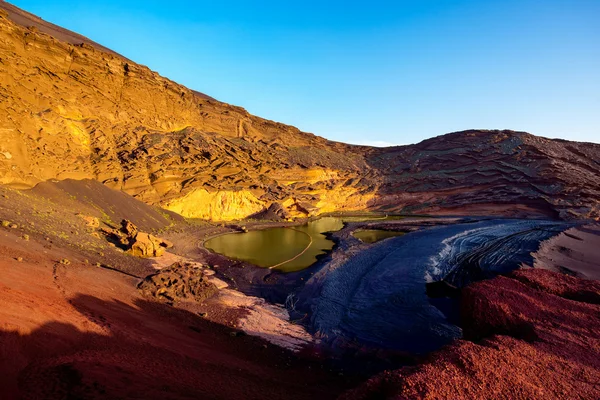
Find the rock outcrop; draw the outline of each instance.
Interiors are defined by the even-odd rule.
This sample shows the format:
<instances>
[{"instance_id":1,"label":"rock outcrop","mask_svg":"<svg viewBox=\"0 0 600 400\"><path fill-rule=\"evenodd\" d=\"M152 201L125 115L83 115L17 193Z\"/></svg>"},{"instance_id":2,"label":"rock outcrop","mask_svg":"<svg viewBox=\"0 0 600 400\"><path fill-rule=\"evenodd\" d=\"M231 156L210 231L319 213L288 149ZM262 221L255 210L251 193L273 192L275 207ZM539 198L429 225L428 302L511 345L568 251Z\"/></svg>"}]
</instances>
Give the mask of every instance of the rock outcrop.
<instances>
[{"instance_id":1,"label":"rock outcrop","mask_svg":"<svg viewBox=\"0 0 600 400\"><path fill-rule=\"evenodd\" d=\"M136 234L136 235L130 245L129 251L132 255L140 257L158 257L163 255L168 245L164 240L156 237L147 233L140 232Z\"/></svg>"},{"instance_id":2,"label":"rock outcrop","mask_svg":"<svg viewBox=\"0 0 600 400\"><path fill-rule=\"evenodd\" d=\"M172 247L172 243L164 239L159 238L148 233L140 232L136 226L131 221L124 219L121 223L121 230L103 228L102 230L112 242L118 245L132 255L140 257L158 257L163 255L166 249Z\"/></svg>"},{"instance_id":3,"label":"rock outcrop","mask_svg":"<svg viewBox=\"0 0 600 400\"><path fill-rule=\"evenodd\" d=\"M282 206L285 217L304 217L327 212L369 209L393 212L522 215L542 215L565 218L600 218L600 145L546 139L514 131L465 131L431 139L415 145L379 149L333 142L282 124L251 115L244 109L221 102L184 87L81 36L41 20L1 1L0 33L0 183L22 188L53 179L94 179L151 204L158 205L188 217L230 221L262 212L275 203Z\"/></svg>"},{"instance_id":4,"label":"rock outcrop","mask_svg":"<svg viewBox=\"0 0 600 400\"><path fill-rule=\"evenodd\" d=\"M210 271L195 264L185 263L176 263L168 267L163 269L159 272L149 276L137 286L143 295L152 297L165 302L172 303L178 301L203 301L217 293L218 289L216 285L210 281L210 275L205 272Z\"/></svg>"}]
</instances>

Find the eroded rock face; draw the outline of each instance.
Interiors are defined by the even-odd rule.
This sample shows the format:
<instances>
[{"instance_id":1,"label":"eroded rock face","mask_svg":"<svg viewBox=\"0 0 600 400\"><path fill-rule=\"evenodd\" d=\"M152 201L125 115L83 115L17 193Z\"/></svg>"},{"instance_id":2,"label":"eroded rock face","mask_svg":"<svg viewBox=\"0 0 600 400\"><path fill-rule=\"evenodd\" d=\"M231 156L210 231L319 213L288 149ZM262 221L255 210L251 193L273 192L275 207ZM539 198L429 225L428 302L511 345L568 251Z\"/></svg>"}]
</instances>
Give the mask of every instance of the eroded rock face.
<instances>
[{"instance_id":1,"label":"eroded rock face","mask_svg":"<svg viewBox=\"0 0 600 400\"><path fill-rule=\"evenodd\" d=\"M292 217L290 214L281 204L274 202L266 209L262 210L259 212L250 216L251 218L273 220L286 220Z\"/></svg>"},{"instance_id":2,"label":"eroded rock face","mask_svg":"<svg viewBox=\"0 0 600 400\"><path fill-rule=\"evenodd\" d=\"M256 198L251 192L246 190L236 191L223 191L209 192L204 189L197 189L182 197L169 201L163 206L167 209L190 218L197 218L213 220L231 220L242 219L252 214L262 211L265 203ZM197 206L200 204L204 205L201 207Z\"/></svg>"},{"instance_id":3,"label":"eroded rock face","mask_svg":"<svg viewBox=\"0 0 600 400\"><path fill-rule=\"evenodd\" d=\"M370 165L380 173L381 183L377 190L373 206L396 210L430 213L475 214L483 215L496 214L518 216L538 214L566 219L587 218L596 219L600 217L600 145L542 138L524 132L504 131L473 131L453 133L427 140L415 145L370 150L367 159Z\"/></svg>"},{"instance_id":4,"label":"eroded rock face","mask_svg":"<svg viewBox=\"0 0 600 400\"><path fill-rule=\"evenodd\" d=\"M369 209L396 212L506 215L510 216L541 215L565 218L600 218L600 145L539 138L522 132L502 131L465 131L434 138L415 145L379 149L332 142L287 125L255 117L242 108L219 102L175 83L80 36L46 23L37 30L25 27L38 23L18 17L13 7L0 2L0 9L10 9L10 15L0 16L0 183L29 188L40 181L90 178L124 191L147 203L160 205L188 217L222 220L241 219L268 209L274 203L282 205L285 217L304 217L326 212Z\"/></svg>"},{"instance_id":5,"label":"eroded rock face","mask_svg":"<svg viewBox=\"0 0 600 400\"><path fill-rule=\"evenodd\" d=\"M140 257L158 257L163 255L165 251L166 247L166 243L161 239L147 233L138 232L131 243L129 251L132 255Z\"/></svg>"},{"instance_id":6,"label":"eroded rock face","mask_svg":"<svg viewBox=\"0 0 600 400\"><path fill-rule=\"evenodd\" d=\"M121 232L122 232L129 237L134 238L136 237L139 231L138 230L137 226L135 225L130 221L124 218L121 222Z\"/></svg>"},{"instance_id":7,"label":"eroded rock face","mask_svg":"<svg viewBox=\"0 0 600 400\"><path fill-rule=\"evenodd\" d=\"M37 29L28 29L3 16L0 21L0 81L0 182L26 188L47 179L92 178L153 204L162 204L187 216L225 220L247 216L268 207L273 201L294 198L316 205L323 190L339 186L364 174L366 164L360 155L351 151L352 146L331 142L289 126L252 116L243 109L202 96L114 53L104 51L87 43L80 46L61 41Z\"/></svg>"},{"instance_id":8,"label":"eroded rock face","mask_svg":"<svg viewBox=\"0 0 600 400\"><path fill-rule=\"evenodd\" d=\"M156 274L149 276L137 286L143 294L169 303L186 300L203 301L217 293L218 289L213 283L209 281L209 275L205 273L205 269L195 264L189 264L175 263L169 267L161 270Z\"/></svg>"}]
</instances>

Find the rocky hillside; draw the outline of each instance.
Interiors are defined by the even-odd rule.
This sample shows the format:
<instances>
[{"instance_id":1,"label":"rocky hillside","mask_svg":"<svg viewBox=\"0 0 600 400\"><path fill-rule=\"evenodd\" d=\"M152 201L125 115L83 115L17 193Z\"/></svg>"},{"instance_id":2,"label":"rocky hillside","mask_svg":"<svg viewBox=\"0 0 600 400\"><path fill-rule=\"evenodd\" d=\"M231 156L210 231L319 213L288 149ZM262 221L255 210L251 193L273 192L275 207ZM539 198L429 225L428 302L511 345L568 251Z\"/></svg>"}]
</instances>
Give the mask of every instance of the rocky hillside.
<instances>
[{"instance_id":1,"label":"rocky hillside","mask_svg":"<svg viewBox=\"0 0 600 400\"><path fill-rule=\"evenodd\" d=\"M521 133L505 131L477 131L458 133L427 140L417 145L377 149L332 142L289 126L253 116L242 108L223 103L175 83L79 35L56 26L0 1L0 183L26 188L50 179L94 179L151 204L156 204L186 216L218 220L239 219L258 213L275 203L280 216L303 216L332 211L368 209L421 212L536 214L567 217L598 217L600 193L600 146L544 139Z\"/></svg>"},{"instance_id":2,"label":"rocky hillside","mask_svg":"<svg viewBox=\"0 0 600 400\"><path fill-rule=\"evenodd\" d=\"M378 189L373 206L397 210L433 213L470 214L500 214L516 216L538 214L566 219L581 218L598 218L600 214L600 145L542 138L524 132L504 131L467 131L458 132L427 140L415 145L368 151L367 159L371 167L379 172L382 182Z\"/></svg>"},{"instance_id":3,"label":"rocky hillside","mask_svg":"<svg viewBox=\"0 0 600 400\"><path fill-rule=\"evenodd\" d=\"M107 52L74 34L61 41L56 36L65 38L64 29L59 32L14 13L9 7L10 14L4 11L0 23L0 183L26 187L48 179L92 178L151 203L161 202L165 206L188 216L219 219L241 218L259 211L274 201L284 202L290 210L308 211L312 206L322 210L363 208L370 195L366 188L343 184L367 173L366 163L360 155L351 151L351 146L332 142L289 126L252 116L243 109L213 100L175 83L112 52ZM17 24L12 19L16 15L19 21L32 26Z\"/></svg>"}]
</instances>

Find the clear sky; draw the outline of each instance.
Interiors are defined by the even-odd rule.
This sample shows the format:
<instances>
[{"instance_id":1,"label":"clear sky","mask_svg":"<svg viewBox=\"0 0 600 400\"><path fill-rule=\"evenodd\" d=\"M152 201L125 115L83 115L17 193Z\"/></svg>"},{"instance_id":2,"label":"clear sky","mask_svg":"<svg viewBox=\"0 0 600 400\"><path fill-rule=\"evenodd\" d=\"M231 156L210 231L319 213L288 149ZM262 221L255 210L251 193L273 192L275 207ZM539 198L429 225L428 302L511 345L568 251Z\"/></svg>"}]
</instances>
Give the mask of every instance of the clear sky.
<instances>
[{"instance_id":1,"label":"clear sky","mask_svg":"<svg viewBox=\"0 0 600 400\"><path fill-rule=\"evenodd\" d=\"M449 132L473 128L523 130L537 135L600 143L600 0L444 0L350 1L278 0L258 1L110 0L106 1L12 0L13 4L64 27L76 31L177 82L231 104L238 105L259 116L289 124L330 139L352 143L377 144L408 144Z\"/></svg>"}]
</instances>

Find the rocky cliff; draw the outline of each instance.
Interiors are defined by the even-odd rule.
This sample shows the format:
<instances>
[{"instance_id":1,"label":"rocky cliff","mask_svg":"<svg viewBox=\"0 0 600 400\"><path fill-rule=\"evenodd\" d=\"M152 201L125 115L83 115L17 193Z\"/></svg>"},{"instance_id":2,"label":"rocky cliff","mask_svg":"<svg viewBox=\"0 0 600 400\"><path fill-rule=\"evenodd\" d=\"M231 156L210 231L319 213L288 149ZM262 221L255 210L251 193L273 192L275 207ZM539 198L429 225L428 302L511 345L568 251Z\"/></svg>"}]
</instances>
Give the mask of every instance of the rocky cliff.
<instances>
[{"instance_id":1,"label":"rocky cliff","mask_svg":"<svg viewBox=\"0 0 600 400\"><path fill-rule=\"evenodd\" d=\"M344 183L368 172L365 160L348 145L331 142L289 126L252 116L243 109L208 98L173 82L112 52L103 51L86 41L75 44L56 39L60 32L43 25L44 33L34 18L18 20L31 26L17 25L6 11L0 20L0 183L26 187L48 179L93 178L152 204L157 202L191 217L227 219L244 217L259 211L274 201L284 202L292 209L303 209L302 202L321 209L363 208L370 196L366 191ZM81 37L69 36L70 42L77 42ZM328 190L327 198L320 195Z\"/></svg>"},{"instance_id":2,"label":"rocky cliff","mask_svg":"<svg viewBox=\"0 0 600 400\"><path fill-rule=\"evenodd\" d=\"M470 131L438 137L412 146L378 149L333 142L283 124L256 117L241 109L184 87L81 36L49 23L4 2L0 2L0 183L25 188L50 179L94 179L151 204L157 204L188 217L222 220L245 218L277 203L291 216L306 216L330 211L372 209L390 211L519 214L539 214L567 217L598 217L600 193L600 145L544 139L511 131Z\"/></svg>"}]
</instances>

